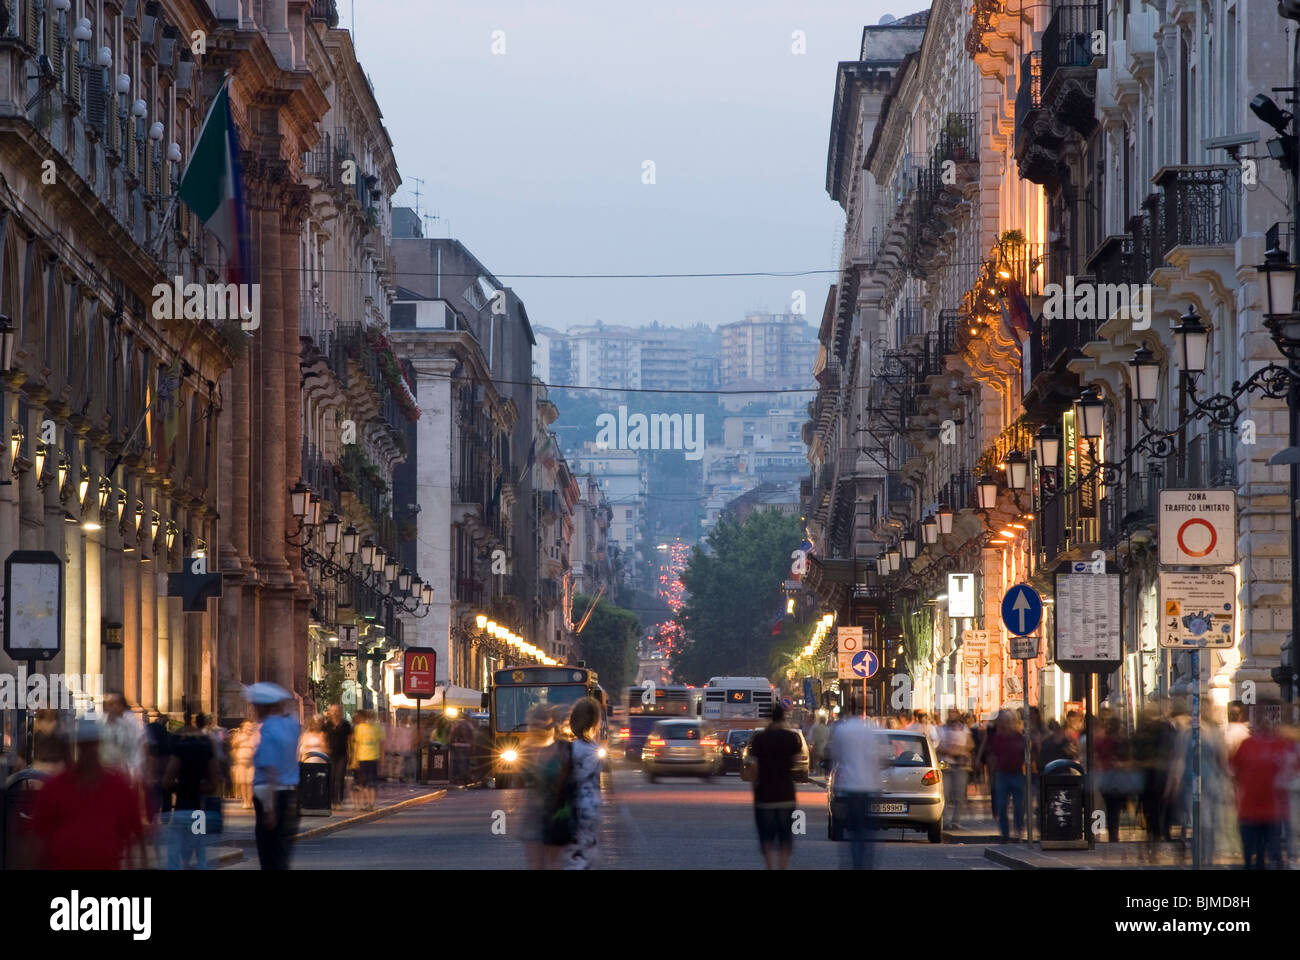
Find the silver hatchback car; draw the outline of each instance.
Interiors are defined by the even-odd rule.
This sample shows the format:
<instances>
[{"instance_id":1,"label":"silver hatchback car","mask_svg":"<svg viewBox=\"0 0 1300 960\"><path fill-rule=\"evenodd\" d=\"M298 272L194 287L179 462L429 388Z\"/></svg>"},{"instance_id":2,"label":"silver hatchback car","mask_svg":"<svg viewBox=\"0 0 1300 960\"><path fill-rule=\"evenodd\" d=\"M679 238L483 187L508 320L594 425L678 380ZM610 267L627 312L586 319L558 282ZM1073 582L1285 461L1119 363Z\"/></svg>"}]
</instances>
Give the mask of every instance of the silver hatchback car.
<instances>
[{"instance_id":1,"label":"silver hatchback car","mask_svg":"<svg viewBox=\"0 0 1300 960\"><path fill-rule=\"evenodd\" d=\"M875 732L882 770L882 781L879 793L871 796L869 814L876 829L899 827L925 831L931 843L941 843L944 802L942 776L943 763L937 760L927 737L920 731L880 730ZM842 840L845 828L841 796L836 794L835 774L833 770L828 780L827 796L829 820L828 833L831 840Z\"/></svg>"},{"instance_id":2,"label":"silver hatchback car","mask_svg":"<svg viewBox=\"0 0 1300 960\"><path fill-rule=\"evenodd\" d=\"M694 776L708 778L723 772L724 760L718 740L712 729L701 721L692 719L659 720L651 729L642 752L643 767L650 782L655 782L659 776Z\"/></svg>"}]
</instances>

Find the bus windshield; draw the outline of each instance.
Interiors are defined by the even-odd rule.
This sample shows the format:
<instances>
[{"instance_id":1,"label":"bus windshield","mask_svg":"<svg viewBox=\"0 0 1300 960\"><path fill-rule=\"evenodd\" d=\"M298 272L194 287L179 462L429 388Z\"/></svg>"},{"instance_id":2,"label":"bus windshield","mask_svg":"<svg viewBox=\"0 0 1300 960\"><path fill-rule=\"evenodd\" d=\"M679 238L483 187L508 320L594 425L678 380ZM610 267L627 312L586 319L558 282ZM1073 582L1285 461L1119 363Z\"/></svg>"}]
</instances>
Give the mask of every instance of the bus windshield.
<instances>
[{"instance_id":1,"label":"bus windshield","mask_svg":"<svg viewBox=\"0 0 1300 960\"><path fill-rule=\"evenodd\" d=\"M570 707L589 693L585 684L566 684L562 685L502 685L495 688L495 709L493 714L497 733L520 732L529 728L529 713L536 705L551 708L558 706Z\"/></svg>"}]
</instances>

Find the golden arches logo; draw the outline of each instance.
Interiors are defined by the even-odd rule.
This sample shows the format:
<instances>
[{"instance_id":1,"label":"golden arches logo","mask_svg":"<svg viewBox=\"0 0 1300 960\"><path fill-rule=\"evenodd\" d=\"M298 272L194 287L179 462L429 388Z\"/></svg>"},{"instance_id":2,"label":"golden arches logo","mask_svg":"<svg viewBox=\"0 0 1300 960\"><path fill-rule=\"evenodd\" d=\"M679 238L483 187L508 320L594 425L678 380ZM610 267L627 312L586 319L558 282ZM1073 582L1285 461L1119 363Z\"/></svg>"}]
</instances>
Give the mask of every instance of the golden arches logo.
<instances>
[{"instance_id":1,"label":"golden arches logo","mask_svg":"<svg viewBox=\"0 0 1300 960\"><path fill-rule=\"evenodd\" d=\"M429 668L428 657L424 655L418 655L411 658L409 662L409 669L412 671L427 671Z\"/></svg>"}]
</instances>

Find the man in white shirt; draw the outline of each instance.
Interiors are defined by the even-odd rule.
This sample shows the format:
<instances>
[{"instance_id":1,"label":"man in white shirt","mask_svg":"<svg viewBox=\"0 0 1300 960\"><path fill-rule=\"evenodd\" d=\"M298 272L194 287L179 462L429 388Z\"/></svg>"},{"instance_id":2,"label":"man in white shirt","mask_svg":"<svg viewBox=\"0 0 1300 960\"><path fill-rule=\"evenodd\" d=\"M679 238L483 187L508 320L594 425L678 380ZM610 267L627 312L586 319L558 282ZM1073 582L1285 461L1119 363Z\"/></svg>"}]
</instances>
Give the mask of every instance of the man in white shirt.
<instances>
[{"instance_id":1,"label":"man in white shirt","mask_svg":"<svg viewBox=\"0 0 1300 960\"><path fill-rule=\"evenodd\" d=\"M834 801L838 817L842 812L851 846L851 859L854 870L871 867L870 847L868 840L870 825L870 805L872 798L880 793L883 779L879 733L860 716L851 713L833 727L830 740L830 752L834 767Z\"/></svg>"},{"instance_id":2,"label":"man in white shirt","mask_svg":"<svg viewBox=\"0 0 1300 960\"><path fill-rule=\"evenodd\" d=\"M124 696L121 692L111 691L104 696L104 713L100 719L101 729L99 756L102 764L115 769L127 776L137 786L142 783L145 771L145 736L143 727L138 718L129 710Z\"/></svg>"}]
</instances>

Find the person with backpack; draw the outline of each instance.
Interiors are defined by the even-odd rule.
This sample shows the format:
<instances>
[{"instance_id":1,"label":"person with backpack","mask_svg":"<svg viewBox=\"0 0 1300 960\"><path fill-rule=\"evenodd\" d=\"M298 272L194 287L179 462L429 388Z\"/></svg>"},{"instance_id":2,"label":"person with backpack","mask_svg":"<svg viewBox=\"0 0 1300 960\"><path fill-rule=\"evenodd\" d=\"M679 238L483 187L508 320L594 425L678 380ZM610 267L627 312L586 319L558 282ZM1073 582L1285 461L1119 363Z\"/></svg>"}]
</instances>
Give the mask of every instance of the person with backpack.
<instances>
[{"instance_id":1,"label":"person with backpack","mask_svg":"<svg viewBox=\"0 0 1300 960\"><path fill-rule=\"evenodd\" d=\"M588 869L595 864L600 823L600 777L602 762L593 739L600 726L600 706L592 698L584 698L574 704L568 723L574 740L558 736L541 759L539 766L541 837L543 848L543 868L574 870ZM557 731L563 729L563 717L557 717L554 724Z\"/></svg>"}]
</instances>

